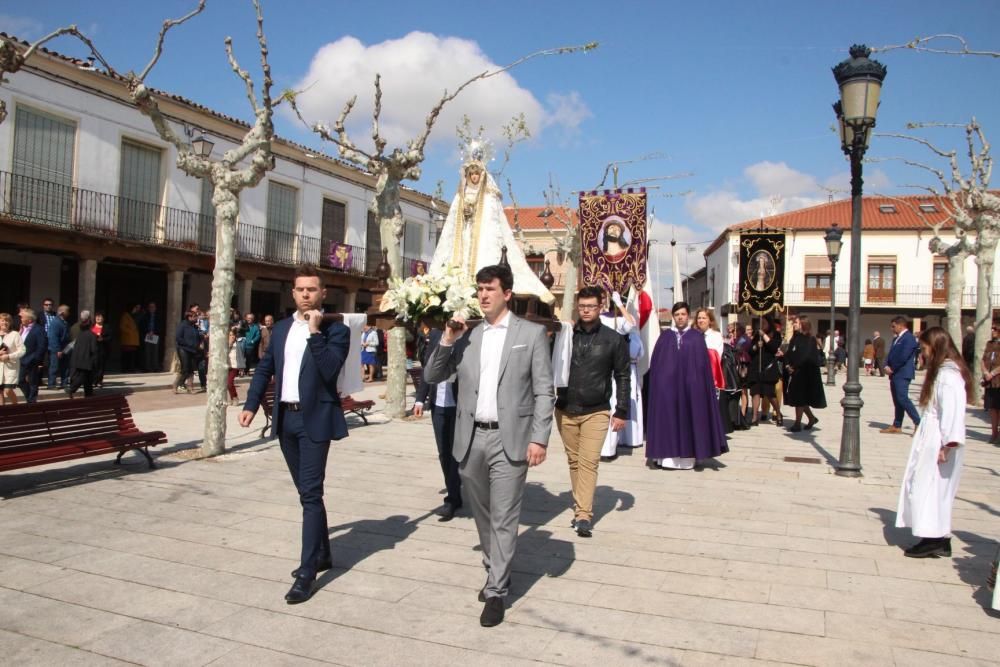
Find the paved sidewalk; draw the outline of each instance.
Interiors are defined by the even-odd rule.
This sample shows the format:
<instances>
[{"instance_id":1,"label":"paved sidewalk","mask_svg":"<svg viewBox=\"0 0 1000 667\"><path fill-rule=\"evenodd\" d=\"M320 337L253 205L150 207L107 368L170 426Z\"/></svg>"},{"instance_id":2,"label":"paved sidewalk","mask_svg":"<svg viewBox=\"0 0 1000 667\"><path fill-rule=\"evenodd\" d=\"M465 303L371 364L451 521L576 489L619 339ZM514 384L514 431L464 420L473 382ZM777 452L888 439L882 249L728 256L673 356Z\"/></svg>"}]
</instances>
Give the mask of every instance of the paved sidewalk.
<instances>
[{"instance_id":1,"label":"paved sidewalk","mask_svg":"<svg viewBox=\"0 0 1000 667\"><path fill-rule=\"evenodd\" d=\"M328 472L327 501L335 569L321 576L322 590L304 606L283 603L298 549L300 510L276 443L257 440L259 429L239 429L230 410L229 455L197 461L185 450L199 445L205 395L176 396L160 389L129 396L141 428L167 430L170 442L150 472L135 454L118 470L106 456L0 475L0 654L6 664L272 665L330 663L348 665L700 665L704 664L917 665L997 664L1000 659L1000 616L989 611L984 583L1000 530L1000 448L989 445L982 411L969 411L969 447L956 510L953 559L907 560L900 551L912 538L891 526L910 438L877 434L892 412L887 382L864 377L862 479L836 478L828 462L839 453L839 386L815 431L793 434L768 424L734 435L717 468L683 472L648 470L641 451L600 467L594 538L581 540L572 530L567 466L555 432L546 464L530 472L508 619L498 629L479 628L476 595L484 580L473 522L467 513L441 524L431 512L441 503L442 482L429 419L352 425L351 437L333 446ZM383 386L374 384L359 396L374 399ZM787 462L785 456L813 459L815 463Z\"/></svg>"}]
</instances>

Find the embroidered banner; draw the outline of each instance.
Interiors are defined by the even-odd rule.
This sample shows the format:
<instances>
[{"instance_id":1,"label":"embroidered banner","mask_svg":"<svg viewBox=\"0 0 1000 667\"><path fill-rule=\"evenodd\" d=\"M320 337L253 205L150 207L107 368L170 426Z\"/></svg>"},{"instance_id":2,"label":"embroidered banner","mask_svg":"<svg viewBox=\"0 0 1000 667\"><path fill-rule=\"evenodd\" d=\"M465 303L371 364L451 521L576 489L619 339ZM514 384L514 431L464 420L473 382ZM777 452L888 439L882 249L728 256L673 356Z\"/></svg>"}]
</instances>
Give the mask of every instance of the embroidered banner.
<instances>
[{"instance_id":1,"label":"embroidered banner","mask_svg":"<svg viewBox=\"0 0 1000 667\"><path fill-rule=\"evenodd\" d=\"M746 233L740 235L739 268L739 292L738 309L760 316L776 311L780 312L784 311L785 234L781 233Z\"/></svg>"},{"instance_id":2,"label":"embroidered banner","mask_svg":"<svg viewBox=\"0 0 1000 667\"><path fill-rule=\"evenodd\" d=\"M343 243L331 242L330 246L329 257L330 267L343 271L348 271L352 269L352 246Z\"/></svg>"},{"instance_id":3,"label":"embroidered banner","mask_svg":"<svg viewBox=\"0 0 1000 667\"><path fill-rule=\"evenodd\" d=\"M631 287L640 292L646 282L647 268L647 196L644 188L635 193L632 189L612 191L581 193L579 200L579 211L583 282L585 286L595 285L626 295Z\"/></svg>"}]
</instances>

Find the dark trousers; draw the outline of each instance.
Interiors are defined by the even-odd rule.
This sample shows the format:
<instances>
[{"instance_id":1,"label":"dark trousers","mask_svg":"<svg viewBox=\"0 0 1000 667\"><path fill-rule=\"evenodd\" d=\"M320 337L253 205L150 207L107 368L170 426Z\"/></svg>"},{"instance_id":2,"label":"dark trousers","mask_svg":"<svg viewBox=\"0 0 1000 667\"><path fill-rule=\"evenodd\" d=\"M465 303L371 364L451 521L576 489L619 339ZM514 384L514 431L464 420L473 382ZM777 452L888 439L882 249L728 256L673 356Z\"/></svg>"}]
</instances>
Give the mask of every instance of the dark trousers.
<instances>
[{"instance_id":1,"label":"dark trousers","mask_svg":"<svg viewBox=\"0 0 1000 667\"><path fill-rule=\"evenodd\" d=\"M317 560L329 558L330 550L327 516L323 499L325 472L330 443L310 441L305 428L302 412L291 412L280 407L282 423L279 438L281 450L298 493L303 512L301 557L299 569L300 577L315 577Z\"/></svg>"},{"instance_id":2,"label":"dark trousers","mask_svg":"<svg viewBox=\"0 0 1000 667\"><path fill-rule=\"evenodd\" d=\"M909 397L908 392L911 379L898 378L895 374L890 377L890 387L895 411L893 425L897 427L901 427L903 422L904 414L909 416L915 425L919 425L920 419L919 413Z\"/></svg>"},{"instance_id":3,"label":"dark trousers","mask_svg":"<svg viewBox=\"0 0 1000 667\"><path fill-rule=\"evenodd\" d=\"M121 369L122 373L133 373L135 370L137 348L132 346L123 346L120 351Z\"/></svg>"},{"instance_id":4,"label":"dark trousers","mask_svg":"<svg viewBox=\"0 0 1000 667\"><path fill-rule=\"evenodd\" d=\"M62 363L57 351L48 351L48 388L52 389L56 387L60 384L64 384L63 376Z\"/></svg>"},{"instance_id":5,"label":"dark trousers","mask_svg":"<svg viewBox=\"0 0 1000 667\"><path fill-rule=\"evenodd\" d=\"M146 372L159 372L161 363L160 360L160 347L159 343L155 344L143 341L142 345L143 361L143 367Z\"/></svg>"},{"instance_id":6,"label":"dark trousers","mask_svg":"<svg viewBox=\"0 0 1000 667\"><path fill-rule=\"evenodd\" d=\"M439 459L447 491L445 501L456 508L462 506L461 485L461 479L459 473L459 466L452 453L456 418L456 406L450 407L431 407L431 418L437 446Z\"/></svg>"},{"instance_id":7,"label":"dark trousers","mask_svg":"<svg viewBox=\"0 0 1000 667\"><path fill-rule=\"evenodd\" d=\"M248 374L258 363L257 346L244 349L245 361L245 368Z\"/></svg>"},{"instance_id":8,"label":"dark trousers","mask_svg":"<svg viewBox=\"0 0 1000 667\"><path fill-rule=\"evenodd\" d=\"M199 351L195 358L195 365L201 389L205 390L206 386L207 358L203 351Z\"/></svg>"},{"instance_id":9,"label":"dark trousers","mask_svg":"<svg viewBox=\"0 0 1000 667\"><path fill-rule=\"evenodd\" d=\"M87 369L78 369L73 372L68 390L70 397L82 386L84 390L84 396L89 397L93 395L93 387L94 371Z\"/></svg>"},{"instance_id":10,"label":"dark trousers","mask_svg":"<svg viewBox=\"0 0 1000 667\"><path fill-rule=\"evenodd\" d=\"M36 403L41 379L41 370L39 366L34 365L30 368L21 367L21 376L18 385L22 392L27 403Z\"/></svg>"},{"instance_id":11,"label":"dark trousers","mask_svg":"<svg viewBox=\"0 0 1000 667\"><path fill-rule=\"evenodd\" d=\"M235 380L240 370L236 368L229 368L227 376L227 389L230 399L238 399L238 394L235 384Z\"/></svg>"},{"instance_id":12,"label":"dark trousers","mask_svg":"<svg viewBox=\"0 0 1000 667\"><path fill-rule=\"evenodd\" d=\"M196 358L196 354L192 352L178 348L177 351L179 359L180 371L175 377L175 387L180 387L185 386L187 382L192 376L195 370Z\"/></svg>"}]
</instances>

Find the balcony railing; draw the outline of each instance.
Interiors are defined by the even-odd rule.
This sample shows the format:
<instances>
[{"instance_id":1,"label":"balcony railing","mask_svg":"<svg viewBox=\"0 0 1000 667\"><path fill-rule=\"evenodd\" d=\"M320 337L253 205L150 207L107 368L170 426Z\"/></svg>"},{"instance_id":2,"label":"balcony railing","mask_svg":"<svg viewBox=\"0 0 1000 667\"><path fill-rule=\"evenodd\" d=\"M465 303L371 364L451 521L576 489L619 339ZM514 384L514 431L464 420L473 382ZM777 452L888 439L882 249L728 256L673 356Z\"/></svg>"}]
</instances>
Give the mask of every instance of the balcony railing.
<instances>
[{"instance_id":1,"label":"balcony railing","mask_svg":"<svg viewBox=\"0 0 1000 667\"><path fill-rule=\"evenodd\" d=\"M58 228L94 236L157 246L166 246L210 254L215 253L215 221L212 216L111 195L0 171L0 214L18 221ZM311 263L334 269L328 249L321 254L321 242L318 238L241 224L237 229L236 256L241 259L284 265ZM369 262L365 248L345 245L352 259L345 272L358 275L374 276L378 262Z\"/></svg>"},{"instance_id":2,"label":"balcony railing","mask_svg":"<svg viewBox=\"0 0 1000 667\"><path fill-rule=\"evenodd\" d=\"M934 289L929 285L900 285L893 289L872 289L862 286L861 300L862 305L890 305L904 307L932 307L943 308L947 300L946 290ZM785 295L785 303L793 305L830 305L830 289L806 288L800 284L791 284L786 286ZM976 286L968 286L962 292L962 308L974 308L976 304ZM846 307L849 302L849 288L838 286L836 292L836 305ZM995 291L992 295L991 302L994 307L1000 306L1000 291ZM734 302L738 295L734 290Z\"/></svg>"}]
</instances>

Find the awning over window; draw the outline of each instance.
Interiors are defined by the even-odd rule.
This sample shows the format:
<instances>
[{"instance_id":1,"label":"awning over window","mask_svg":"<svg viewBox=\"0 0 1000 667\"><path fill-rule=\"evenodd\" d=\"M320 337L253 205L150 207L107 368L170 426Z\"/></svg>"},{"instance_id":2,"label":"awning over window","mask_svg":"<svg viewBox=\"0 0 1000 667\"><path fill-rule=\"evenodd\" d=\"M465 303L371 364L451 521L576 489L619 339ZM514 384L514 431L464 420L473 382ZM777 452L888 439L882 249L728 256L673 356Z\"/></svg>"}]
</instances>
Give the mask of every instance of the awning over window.
<instances>
[{"instance_id":1,"label":"awning over window","mask_svg":"<svg viewBox=\"0 0 1000 667\"><path fill-rule=\"evenodd\" d=\"M893 255L868 255L868 264L878 264L882 265L886 264L895 265L897 262L897 257Z\"/></svg>"},{"instance_id":2,"label":"awning over window","mask_svg":"<svg viewBox=\"0 0 1000 667\"><path fill-rule=\"evenodd\" d=\"M805 257L805 266L804 273L807 275L822 275L831 273L831 265L828 257L824 255L809 255Z\"/></svg>"}]
</instances>

